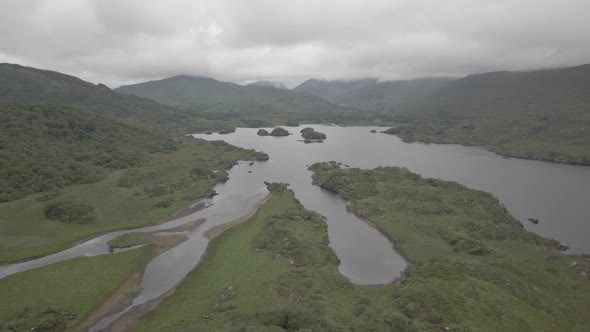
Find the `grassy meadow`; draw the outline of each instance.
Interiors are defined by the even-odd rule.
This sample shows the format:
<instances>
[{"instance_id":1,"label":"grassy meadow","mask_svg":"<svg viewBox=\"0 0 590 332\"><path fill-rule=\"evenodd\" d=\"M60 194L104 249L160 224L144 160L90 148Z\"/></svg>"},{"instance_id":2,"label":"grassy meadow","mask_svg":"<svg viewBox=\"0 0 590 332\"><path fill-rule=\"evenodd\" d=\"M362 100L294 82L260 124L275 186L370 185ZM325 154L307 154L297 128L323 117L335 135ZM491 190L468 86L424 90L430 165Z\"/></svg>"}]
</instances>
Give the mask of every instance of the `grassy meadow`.
<instances>
[{"instance_id":1,"label":"grassy meadow","mask_svg":"<svg viewBox=\"0 0 590 332\"><path fill-rule=\"evenodd\" d=\"M0 331L5 332L38 331L51 332L72 330L86 317L96 309L108 298L134 273L142 272L145 265L155 252L153 246L147 246L137 249L115 254L73 259L32 270L12 275L0 280L0 293L2 297L0 304Z\"/></svg>"},{"instance_id":2,"label":"grassy meadow","mask_svg":"<svg viewBox=\"0 0 590 332\"><path fill-rule=\"evenodd\" d=\"M148 162L137 167L112 172L107 174L103 180L93 183L69 186L59 191L56 196L48 199L43 193L8 202L0 203L0 265L50 253L63 249L77 242L97 234L120 229L134 228L148 225L165 219L175 211L213 193L213 186L227 176L226 170L232 166L239 160L257 160L265 157L263 153L237 148L222 142L210 142L188 138L184 138L176 151L151 154ZM64 222L60 220L47 219L45 208L53 202L73 202L89 204L94 208L94 222L81 224Z\"/></svg>"}]
</instances>

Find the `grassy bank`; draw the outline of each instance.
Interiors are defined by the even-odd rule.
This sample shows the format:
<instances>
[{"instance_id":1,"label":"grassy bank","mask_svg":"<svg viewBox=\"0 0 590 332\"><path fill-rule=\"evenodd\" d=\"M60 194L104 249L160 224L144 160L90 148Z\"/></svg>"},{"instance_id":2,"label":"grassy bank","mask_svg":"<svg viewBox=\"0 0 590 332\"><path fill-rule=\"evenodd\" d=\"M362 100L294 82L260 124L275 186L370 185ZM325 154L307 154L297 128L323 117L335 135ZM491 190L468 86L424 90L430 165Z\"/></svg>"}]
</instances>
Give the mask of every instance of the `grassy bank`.
<instances>
[{"instance_id":1,"label":"grassy bank","mask_svg":"<svg viewBox=\"0 0 590 332\"><path fill-rule=\"evenodd\" d=\"M446 115L425 119L415 119L408 121L399 117L400 122L384 132L397 135L405 142L419 142L445 144L477 145L486 147L491 151L507 156L519 158L580 165L590 165L590 142L588 135L584 135L588 121L571 115L569 125L543 123L528 119L510 120L504 118L500 121L493 122L488 119L457 120L451 117L447 119Z\"/></svg>"},{"instance_id":2,"label":"grassy bank","mask_svg":"<svg viewBox=\"0 0 590 332\"><path fill-rule=\"evenodd\" d=\"M231 146L222 142L210 142L188 138L184 138L178 150L166 153L151 154L149 162L138 167L109 173L104 180L94 183L70 186L48 197L44 194L32 195L26 198L0 204L0 265L57 251L97 234L120 229L141 227L164 219L177 210L213 193L213 188L216 183L225 180L227 174L225 170L234 165L237 160L253 160L264 158L264 154ZM91 222L86 223L66 222L62 219L49 219L46 212L49 205L62 202L85 205L92 207Z\"/></svg>"},{"instance_id":3,"label":"grassy bank","mask_svg":"<svg viewBox=\"0 0 590 332\"><path fill-rule=\"evenodd\" d=\"M589 257L562 255L555 248L557 243L526 231L500 204L491 194L467 188L457 183L431 179L425 179L404 169L389 167L372 170L340 169L336 164L314 164L314 183L342 195L351 201L350 210L369 220L385 233L395 239L399 249L414 265L406 280L399 289L391 290L391 305L401 311L421 329L437 329L447 326L476 331L586 331L590 325L590 319L583 309L590 306Z\"/></svg>"},{"instance_id":4,"label":"grassy bank","mask_svg":"<svg viewBox=\"0 0 590 332\"><path fill-rule=\"evenodd\" d=\"M146 264L156 251L153 246L148 246L133 250L115 254L75 259L12 275L0 280L0 291L2 295L0 303L0 331L38 331L52 332L70 330L96 309L116 291L118 287L134 273L140 273Z\"/></svg>"},{"instance_id":5,"label":"grassy bank","mask_svg":"<svg viewBox=\"0 0 590 332\"><path fill-rule=\"evenodd\" d=\"M203 261L156 310L140 321L137 331L436 331L444 330L467 331L587 331L590 322L585 310L590 303L589 257L561 255L555 248L556 242L528 232L488 193L469 189L456 183L422 178L406 170L397 168L379 168L374 170L342 169L332 163L313 166L315 183L342 195L351 201L351 210L371 222L396 242L399 249L413 264L401 285L372 287L354 286L337 272L337 260L328 244L326 226L321 217L302 208L289 193L275 194L248 222L225 232L211 242Z\"/></svg>"},{"instance_id":6,"label":"grassy bank","mask_svg":"<svg viewBox=\"0 0 590 332\"><path fill-rule=\"evenodd\" d=\"M369 331L410 329L410 322L396 310L384 310L389 297L383 290L394 286L381 288L355 287L337 272L337 259L329 246L326 224L320 216L303 208L290 193L274 193L267 203L261 206L249 222L228 230L212 241L202 262L177 288L173 295L163 300L156 310L140 321L137 331L297 331L338 331L355 329Z\"/></svg>"}]
</instances>

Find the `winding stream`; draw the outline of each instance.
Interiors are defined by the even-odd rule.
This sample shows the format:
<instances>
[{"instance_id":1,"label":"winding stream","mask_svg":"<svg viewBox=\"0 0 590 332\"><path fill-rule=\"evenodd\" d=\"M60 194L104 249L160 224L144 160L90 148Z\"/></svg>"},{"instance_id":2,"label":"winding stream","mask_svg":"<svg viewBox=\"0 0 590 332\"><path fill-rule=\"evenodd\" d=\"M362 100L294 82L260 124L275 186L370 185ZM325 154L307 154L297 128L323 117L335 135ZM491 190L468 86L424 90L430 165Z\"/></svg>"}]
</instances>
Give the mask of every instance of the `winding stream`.
<instances>
[{"instance_id":1,"label":"winding stream","mask_svg":"<svg viewBox=\"0 0 590 332\"><path fill-rule=\"evenodd\" d=\"M379 166L403 166L424 176L456 181L473 188L488 191L496 195L515 217L521 220L527 229L563 242L570 246L572 252L590 252L590 242L586 240L590 227L590 203L590 167L563 165L534 161L503 158L480 148L448 145L406 144L394 136L368 133L374 127L360 127L310 126L327 134L328 138L323 144L304 144L298 134L300 128L286 128L296 135L286 137L262 137L256 135L257 129L241 128L231 135L192 135L197 138L220 139L237 146L264 151L270 155L270 161L251 164L242 162L229 171L230 181L216 186L217 196L202 202L206 208L187 216L155 226L105 234L58 253L29 261L0 268L0 279L6 276L76 257L109 254L107 242L125 233L164 231L195 220L206 219L204 223L192 231L187 232L188 240L162 253L147 264L141 283L141 290L129 307L100 321L89 330L101 331L123 314L160 297L173 287L197 265L209 241L204 235L210 228L244 217L268 195L263 181L288 182L303 206L326 216L330 243L340 260L339 271L354 283L367 285L388 283L397 278L406 267L405 260L394 251L390 242L375 229L346 211L346 202L338 196L311 184L311 174L306 167L316 162L336 160L352 167L371 168ZM526 222L529 217L540 219L540 223L536 225Z\"/></svg>"}]
</instances>

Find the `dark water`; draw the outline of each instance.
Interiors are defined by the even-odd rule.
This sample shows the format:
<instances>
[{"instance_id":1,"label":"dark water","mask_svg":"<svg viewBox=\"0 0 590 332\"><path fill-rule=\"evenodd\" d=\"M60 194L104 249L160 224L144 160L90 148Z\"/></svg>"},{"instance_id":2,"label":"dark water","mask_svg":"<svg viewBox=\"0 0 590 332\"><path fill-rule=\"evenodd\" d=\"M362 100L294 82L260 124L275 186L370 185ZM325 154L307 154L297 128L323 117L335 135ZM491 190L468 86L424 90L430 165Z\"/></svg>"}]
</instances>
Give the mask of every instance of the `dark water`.
<instances>
[{"instance_id":1,"label":"dark water","mask_svg":"<svg viewBox=\"0 0 590 332\"><path fill-rule=\"evenodd\" d=\"M302 127L286 129L297 135L286 137L261 137L256 135L257 129L238 129L234 134L226 135L196 136L208 139L222 139L234 145L264 151L270 155L270 160L264 171L276 179L292 183L297 195L308 208L320 210L314 199L305 199L306 193L298 185L305 180L303 166L319 161L338 161L353 167L372 168L379 166L403 166L424 176L456 181L469 187L493 193L526 228L543 236L556 239L570 246L571 253L590 253L590 167L575 166L519 159L507 159L478 147L411 143L404 143L396 136L368 133L374 127L356 127L344 128L332 126L310 126L327 134L328 138L323 144L306 144L296 141L300 138L299 131ZM539 225L527 222L528 218L540 219ZM339 244L334 243L336 251Z\"/></svg>"}]
</instances>

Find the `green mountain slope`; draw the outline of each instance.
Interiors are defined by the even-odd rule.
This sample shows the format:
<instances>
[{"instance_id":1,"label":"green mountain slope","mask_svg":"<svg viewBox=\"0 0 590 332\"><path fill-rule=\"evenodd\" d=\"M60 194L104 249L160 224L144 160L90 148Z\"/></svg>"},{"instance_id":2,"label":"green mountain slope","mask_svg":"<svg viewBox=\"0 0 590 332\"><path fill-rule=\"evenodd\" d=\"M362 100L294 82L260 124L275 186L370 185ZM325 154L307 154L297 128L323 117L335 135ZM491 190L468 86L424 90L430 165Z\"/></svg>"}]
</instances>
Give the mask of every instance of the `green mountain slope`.
<instances>
[{"instance_id":1,"label":"green mountain slope","mask_svg":"<svg viewBox=\"0 0 590 332\"><path fill-rule=\"evenodd\" d=\"M109 116L123 119L129 122L137 122L153 124L162 124L172 120L185 117L185 114L166 105L159 104L153 100L120 94L101 84L96 85L82 80L78 78L57 72L3 63L0 66L0 101L4 101L27 104L46 103L75 106L79 108Z\"/></svg>"},{"instance_id":2,"label":"green mountain slope","mask_svg":"<svg viewBox=\"0 0 590 332\"><path fill-rule=\"evenodd\" d=\"M361 109L369 111L376 111L395 112L400 110L407 105L427 97L453 80L450 78L427 78L423 79L400 81L392 81L380 82L376 79L368 79L348 81L331 81L311 79L302 83L293 90L319 96L337 104Z\"/></svg>"},{"instance_id":3,"label":"green mountain slope","mask_svg":"<svg viewBox=\"0 0 590 332\"><path fill-rule=\"evenodd\" d=\"M148 160L148 153L175 150L175 144L172 139L160 133L112 120L94 113L68 106L50 105L25 105L0 103L0 113L2 120L0 124L0 202L10 201L39 192L52 192L74 184L93 183L103 178L109 171L136 166Z\"/></svg>"},{"instance_id":4,"label":"green mountain slope","mask_svg":"<svg viewBox=\"0 0 590 332\"><path fill-rule=\"evenodd\" d=\"M498 152L512 156L581 164L590 164L590 92L590 64L571 68L522 72L497 72L473 75L457 80L440 89L427 98L406 108L404 116L398 117L402 124L388 132L398 134L407 141L421 141L486 145Z\"/></svg>"},{"instance_id":5,"label":"green mountain slope","mask_svg":"<svg viewBox=\"0 0 590 332\"><path fill-rule=\"evenodd\" d=\"M312 115L331 114L343 111L342 108L316 96L299 93L284 89L254 85L243 86L231 83L218 81L211 78L188 76L176 76L166 79L125 86L116 89L117 92L153 99L159 102L196 111L252 113L270 113L283 114L287 113L299 115Z\"/></svg>"}]
</instances>

